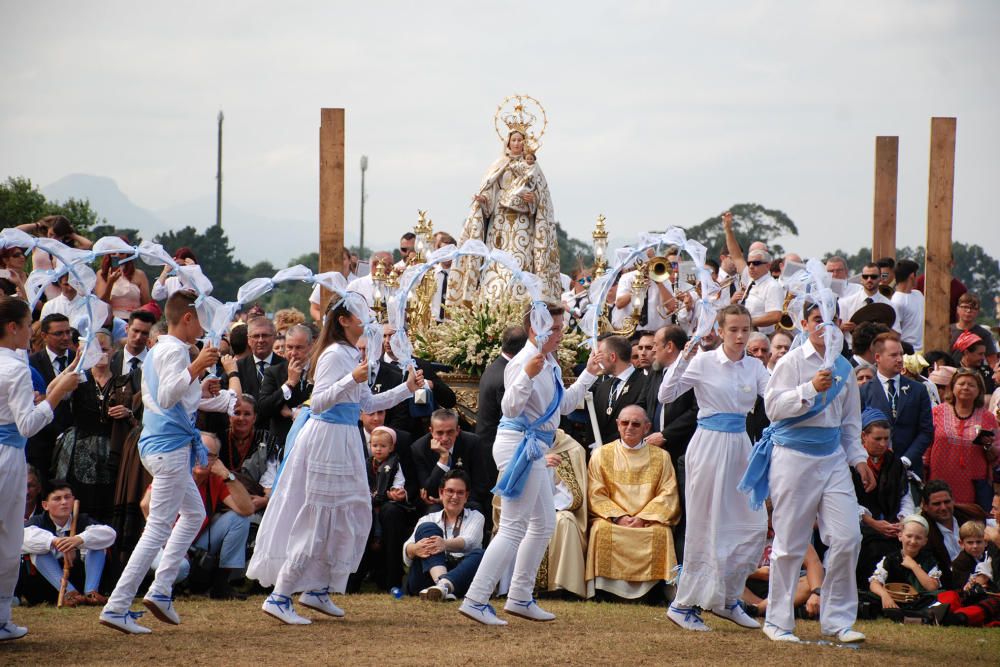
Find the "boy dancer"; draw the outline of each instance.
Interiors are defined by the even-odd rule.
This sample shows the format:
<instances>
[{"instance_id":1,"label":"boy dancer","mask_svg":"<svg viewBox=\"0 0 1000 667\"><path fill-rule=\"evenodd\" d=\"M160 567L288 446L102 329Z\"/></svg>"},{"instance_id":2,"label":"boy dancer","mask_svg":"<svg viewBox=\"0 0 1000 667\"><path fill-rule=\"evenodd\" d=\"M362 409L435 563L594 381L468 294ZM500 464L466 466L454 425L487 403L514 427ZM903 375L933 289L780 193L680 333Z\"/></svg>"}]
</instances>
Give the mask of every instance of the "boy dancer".
<instances>
[{"instance_id":1,"label":"boy dancer","mask_svg":"<svg viewBox=\"0 0 1000 667\"><path fill-rule=\"evenodd\" d=\"M546 309L553 322L548 330L537 331L528 311L523 323L530 336L525 346L507 365L504 375L506 388L501 405L503 414L492 452L502 476L494 492L501 494L501 512L499 530L487 549L459 611L464 615L482 624L500 626L508 624L496 616L489 600L501 575L513 558L515 566L504 611L534 621L550 621L556 617L535 604L532 593L538 569L555 526L555 513L552 495L553 486L544 455L553 442L560 415L574 410L587 390L595 381L602 358L600 353L592 354L586 367L572 387L564 389L561 370L554 353L562 339L563 307L549 304Z\"/></svg>"},{"instance_id":2,"label":"boy dancer","mask_svg":"<svg viewBox=\"0 0 1000 667\"><path fill-rule=\"evenodd\" d=\"M171 589L182 561L205 518L205 507L191 472L192 464L207 465L206 453L193 420L198 409L224 411L232 399L226 391L202 401L201 375L219 361L219 351L208 342L192 362L190 348L203 333L194 305L196 294L182 290L172 293L164 307L169 331L159 337L143 365L142 396L145 409L142 431L138 445L143 466L153 475L149 515L145 528L114 590L100 616L101 624L129 634L144 634L152 631L136 622L142 613L129 610L138 588L161 546L164 550L154 581L142 602L158 620L179 625L180 619L172 605Z\"/></svg>"},{"instance_id":3,"label":"boy dancer","mask_svg":"<svg viewBox=\"0 0 1000 667\"><path fill-rule=\"evenodd\" d=\"M772 523L775 535L771 557L769 597L764 633L774 641L800 641L794 634L794 595L799 579L800 569L817 517L821 540L830 547L825 558L826 570L820 594L820 622L822 632L841 642L861 642L865 635L851 629L856 617L858 597L855 572L860 548L859 509L848 464L856 469L867 492L872 490L876 483L861 442L859 389L852 368L839 353L839 345L831 346L828 360L824 330L833 326L835 307L828 289L828 317L825 321L819 303L805 301L803 326L809 337L803 345L787 353L776 366L765 393L765 406L772 423L755 447L740 489L750 492L752 504L762 502L769 492L773 505ZM830 339L837 338L831 328Z\"/></svg>"}]
</instances>

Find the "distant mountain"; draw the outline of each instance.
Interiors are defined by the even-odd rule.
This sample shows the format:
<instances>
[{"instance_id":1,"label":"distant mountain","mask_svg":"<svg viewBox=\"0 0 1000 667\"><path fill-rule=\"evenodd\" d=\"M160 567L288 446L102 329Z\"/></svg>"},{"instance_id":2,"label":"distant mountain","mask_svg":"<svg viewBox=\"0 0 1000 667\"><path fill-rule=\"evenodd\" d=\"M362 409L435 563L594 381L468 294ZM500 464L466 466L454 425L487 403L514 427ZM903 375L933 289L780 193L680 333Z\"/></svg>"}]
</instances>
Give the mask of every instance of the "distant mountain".
<instances>
[{"instance_id":1,"label":"distant mountain","mask_svg":"<svg viewBox=\"0 0 1000 667\"><path fill-rule=\"evenodd\" d=\"M111 224L117 227L138 229L141 235L150 238L166 229L163 222L151 212L135 204L120 189L115 181L111 178L86 174L71 174L41 189L46 198L61 201L71 198L87 199L94 210Z\"/></svg>"}]
</instances>

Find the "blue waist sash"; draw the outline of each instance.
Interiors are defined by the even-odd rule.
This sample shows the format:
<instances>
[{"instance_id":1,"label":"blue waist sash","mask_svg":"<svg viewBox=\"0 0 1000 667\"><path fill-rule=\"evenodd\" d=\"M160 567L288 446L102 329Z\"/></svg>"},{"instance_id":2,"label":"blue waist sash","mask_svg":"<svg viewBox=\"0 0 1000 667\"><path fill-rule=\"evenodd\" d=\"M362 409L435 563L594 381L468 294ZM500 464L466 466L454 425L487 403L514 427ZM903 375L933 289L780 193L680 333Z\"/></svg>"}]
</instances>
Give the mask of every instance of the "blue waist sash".
<instances>
[{"instance_id":1,"label":"blue waist sash","mask_svg":"<svg viewBox=\"0 0 1000 667\"><path fill-rule=\"evenodd\" d=\"M703 418L700 416L697 420L698 427L705 430L730 433L738 433L746 431L746 415L737 413L716 413Z\"/></svg>"},{"instance_id":2,"label":"blue waist sash","mask_svg":"<svg viewBox=\"0 0 1000 667\"><path fill-rule=\"evenodd\" d=\"M752 449L747 469L737 488L748 495L751 508L755 510L760 509L769 495L769 474L773 445L785 447L809 455L819 457L827 456L835 452L840 443L840 427L795 427L800 423L818 414L836 398L844 387L852 369L844 357L838 357L834 369L834 381L830 389L816 396L813 405L803 414L795 417L777 421L765 429L761 438Z\"/></svg>"},{"instance_id":3,"label":"blue waist sash","mask_svg":"<svg viewBox=\"0 0 1000 667\"><path fill-rule=\"evenodd\" d=\"M541 430L541 426L549 421L559 409L565 390L558 367L555 367L554 379L556 390L552 400L544 413L535 422L529 422L523 415L516 418L502 417L497 430L510 430L524 434L510 462L492 492L508 498L516 498L522 493L529 474L532 462L541 458L554 441L555 431Z\"/></svg>"},{"instance_id":4,"label":"blue waist sash","mask_svg":"<svg viewBox=\"0 0 1000 667\"><path fill-rule=\"evenodd\" d=\"M0 424L0 445L10 446L19 449L25 449L28 439L20 433L15 423L8 423L6 424Z\"/></svg>"},{"instance_id":5,"label":"blue waist sash","mask_svg":"<svg viewBox=\"0 0 1000 667\"><path fill-rule=\"evenodd\" d=\"M310 418L326 423L353 426L357 427L361 408L360 403L339 403L320 413L312 413L310 406L304 406L295 420L286 437L283 457L276 473L272 488L272 496L276 489L285 464L288 459L300 432Z\"/></svg>"},{"instance_id":6,"label":"blue waist sash","mask_svg":"<svg viewBox=\"0 0 1000 667\"><path fill-rule=\"evenodd\" d=\"M157 402L159 379L152 357L149 363L145 364L143 370L143 381L146 385L149 400L156 407L144 410L142 431L138 443L139 456L146 456L156 453L169 453L190 445L191 449L191 465L207 465L207 452L201 439L200 433L195 424L196 413L188 414L180 400L169 408L162 408Z\"/></svg>"}]
</instances>

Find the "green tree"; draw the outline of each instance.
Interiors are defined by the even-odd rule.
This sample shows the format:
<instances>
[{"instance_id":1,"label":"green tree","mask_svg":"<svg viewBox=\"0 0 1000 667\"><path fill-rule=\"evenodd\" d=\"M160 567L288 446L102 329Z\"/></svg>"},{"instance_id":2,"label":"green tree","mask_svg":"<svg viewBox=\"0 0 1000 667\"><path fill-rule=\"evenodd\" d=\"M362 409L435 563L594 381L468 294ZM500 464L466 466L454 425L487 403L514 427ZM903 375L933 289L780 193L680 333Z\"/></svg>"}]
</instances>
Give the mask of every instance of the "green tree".
<instances>
[{"instance_id":1,"label":"green tree","mask_svg":"<svg viewBox=\"0 0 1000 667\"><path fill-rule=\"evenodd\" d=\"M77 232L86 235L93 227L106 223L91 206L88 200L71 198L63 202L49 201L28 178L20 177L10 177L0 185L0 227L10 227L35 221L47 215L64 215L70 220Z\"/></svg>"},{"instance_id":2,"label":"green tree","mask_svg":"<svg viewBox=\"0 0 1000 667\"><path fill-rule=\"evenodd\" d=\"M784 255L784 248L774 240L784 236L798 236L797 226L785 213L777 209L768 209L758 203L734 204L729 209L733 216L733 229L740 245L744 250L754 241L763 241L775 256ZM710 257L717 256L726 246L721 214L685 230L688 237L698 240L708 248Z\"/></svg>"},{"instance_id":3,"label":"green tree","mask_svg":"<svg viewBox=\"0 0 1000 667\"><path fill-rule=\"evenodd\" d=\"M560 254L560 268L563 274L571 275L581 265L589 267L594 261L592 244L568 236L568 235L557 222L556 227L557 240Z\"/></svg>"},{"instance_id":4,"label":"green tree","mask_svg":"<svg viewBox=\"0 0 1000 667\"><path fill-rule=\"evenodd\" d=\"M153 241L162 245L170 254L182 247L189 247L197 258L203 272L213 283L213 296L222 301L230 301L235 300L237 290L247 279L248 266L233 257L233 250L225 233L220 227L212 225L203 232L198 232L194 227L186 226L180 230L164 232L154 237Z\"/></svg>"}]
</instances>

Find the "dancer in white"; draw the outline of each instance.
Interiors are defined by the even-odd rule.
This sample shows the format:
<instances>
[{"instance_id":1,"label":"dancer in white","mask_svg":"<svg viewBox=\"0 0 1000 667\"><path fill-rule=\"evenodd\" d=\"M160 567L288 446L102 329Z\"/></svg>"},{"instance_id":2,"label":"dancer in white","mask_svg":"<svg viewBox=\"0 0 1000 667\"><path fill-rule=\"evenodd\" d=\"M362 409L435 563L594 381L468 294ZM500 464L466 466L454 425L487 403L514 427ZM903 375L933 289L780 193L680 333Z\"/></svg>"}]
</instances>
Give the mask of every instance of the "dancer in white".
<instances>
[{"instance_id":1,"label":"dancer in white","mask_svg":"<svg viewBox=\"0 0 1000 667\"><path fill-rule=\"evenodd\" d=\"M738 604L747 577L756 567L765 544L767 529L767 515L763 509L751 510L736 487L747 466L752 445L746 431L746 416L753 408L758 395L763 395L770 375L761 362L744 352L751 329L751 315L743 305L729 305L719 311L717 317L723 343L714 350L697 354L698 344L693 338L682 355L666 372L658 393L659 402L666 405L693 387L699 408L698 427L688 447L685 462L685 507L692 520L687 523L683 564L675 599L668 609L667 617L682 628L697 631L711 630L700 618L700 610L709 610L715 615L747 628L761 627Z\"/></svg>"},{"instance_id":2,"label":"dancer in white","mask_svg":"<svg viewBox=\"0 0 1000 667\"><path fill-rule=\"evenodd\" d=\"M310 365L315 370L311 406L300 413L286 440L286 449L258 535L254 554L246 575L275 590L263 603L263 611L288 624L301 625L312 623L294 610L291 596L301 591L300 604L330 616L340 617L345 614L329 597L330 592L344 593L349 575L357 569L363 556L372 521L371 500L365 469L365 450L357 424L362 410L369 413L387 409L410 397L423 383L422 371L410 372L405 384L374 396L369 389L369 364L356 345L364 334L369 350L381 350L381 326L370 322L368 303L359 293L335 294L326 315L321 336Z\"/></svg>"},{"instance_id":3,"label":"dancer in white","mask_svg":"<svg viewBox=\"0 0 1000 667\"><path fill-rule=\"evenodd\" d=\"M818 517L819 537L829 547L824 560L825 571L820 596L820 624L822 633L842 642L861 642L865 635L853 630L858 601L855 575L861 540L856 497L848 463L858 471L866 491L875 488L875 479L860 440L860 398L854 371L840 352L842 337L836 327L834 295L827 288L805 302L803 327L808 333L808 341L787 353L777 364L765 394L765 406L772 423L756 446L740 488L749 493L752 505L760 505L769 494L773 504L772 524L775 534L771 556L768 604L764 632L771 640L796 642L793 600L802 562Z\"/></svg>"},{"instance_id":4,"label":"dancer in white","mask_svg":"<svg viewBox=\"0 0 1000 667\"><path fill-rule=\"evenodd\" d=\"M24 451L28 439L52 421L54 409L66 395L77 387L80 377L75 371L81 355L49 384L45 399L35 405L30 372L24 351L28 349L31 337L31 313L26 302L7 296L0 296L0 641L18 639L27 634L28 629L11 622L11 606L18 575L24 528L24 493L27 477L27 470Z\"/></svg>"},{"instance_id":5,"label":"dancer in white","mask_svg":"<svg viewBox=\"0 0 1000 667\"><path fill-rule=\"evenodd\" d=\"M563 307L548 305L534 320L530 311L523 320L530 337L523 349L509 361L504 374L506 388L501 405L503 414L494 444L493 455L501 475L495 492L502 496L499 530L489 545L459 611L466 616L485 625L507 625L506 621L497 618L489 600L501 576L513 558L515 564L504 611L535 621L551 621L556 617L537 605L532 594L538 568L545 553L556 522L552 493L553 486L544 455L553 442L561 414L567 414L576 408L588 388L595 382L602 358L602 353L592 353L585 370L568 390L564 388L561 370L554 354L562 338Z\"/></svg>"},{"instance_id":6,"label":"dancer in white","mask_svg":"<svg viewBox=\"0 0 1000 667\"><path fill-rule=\"evenodd\" d=\"M191 360L191 347L204 332L195 309L195 292L180 290L170 295L164 308L169 330L159 337L144 363L141 389L144 408L143 427L138 446L142 464L153 477L149 512L144 530L99 618L101 624L128 634L145 634L152 631L136 621L144 613L129 611L136 593L159 550L163 551L154 581L143 599L143 604L158 620L175 625L180 623L180 618L173 606L172 586L184 558L205 518L205 506L192 475L193 464L207 465L206 453L194 421L197 411L232 412L239 389L238 385L213 397L204 396L200 377L220 360L219 350L207 342L195 359ZM234 363L228 358L223 364Z\"/></svg>"}]
</instances>

